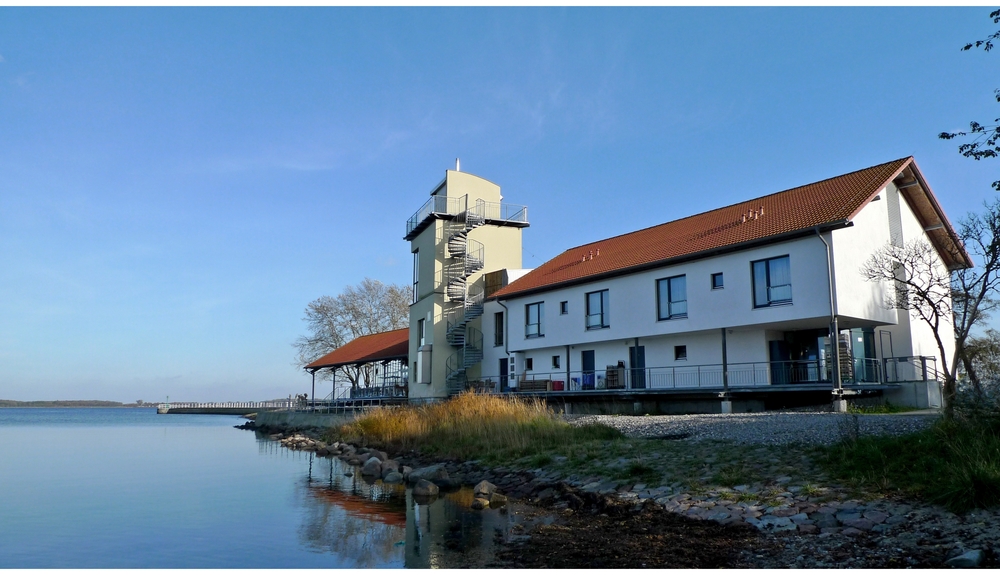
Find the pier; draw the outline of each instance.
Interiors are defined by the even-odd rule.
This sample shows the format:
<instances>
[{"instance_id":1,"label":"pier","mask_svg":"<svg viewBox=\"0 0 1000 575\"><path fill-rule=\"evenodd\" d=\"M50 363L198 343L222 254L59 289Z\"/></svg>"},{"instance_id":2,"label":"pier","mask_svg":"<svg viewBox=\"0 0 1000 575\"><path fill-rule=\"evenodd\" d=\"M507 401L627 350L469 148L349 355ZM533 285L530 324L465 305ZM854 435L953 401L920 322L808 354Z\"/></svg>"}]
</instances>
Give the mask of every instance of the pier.
<instances>
[{"instance_id":1,"label":"pier","mask_svg":"<svg viewBox=\"0 0 1000 575\"><path fill-rule=\"evenodd\" d=\"M295 402L291 399L256 402L210 402L206 403L188 402L169 402L157 404L157 413L162 414L212 414L235 415L245 415L267 411L290 410L295 407Z\"/></svg>"}]
</instances>

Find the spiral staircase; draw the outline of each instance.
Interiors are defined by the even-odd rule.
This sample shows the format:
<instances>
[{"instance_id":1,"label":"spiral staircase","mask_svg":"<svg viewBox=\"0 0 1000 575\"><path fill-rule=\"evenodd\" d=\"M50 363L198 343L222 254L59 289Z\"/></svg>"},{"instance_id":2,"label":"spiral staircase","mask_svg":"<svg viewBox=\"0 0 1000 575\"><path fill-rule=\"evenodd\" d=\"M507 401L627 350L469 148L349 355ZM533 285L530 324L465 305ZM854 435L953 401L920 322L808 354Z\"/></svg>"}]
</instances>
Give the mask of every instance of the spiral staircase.
<instances>
[{"instance_id":1,"label":"spiral staircase","mask_svg":"<svg viewBox=\"0 0 1000 575\"><path fill-rule=\"evenodd\" d=\"M452 230L446 244L448 261L444 269L444 276L446 303L453 304L445 314L447 343L459 350L446 360L446 382L449 394L459 393L466 387L468 369L483 360L483 337L481 331L471 326L469 322L483 315L484 292L481 288L469 286L468 278L484 267L484 245L468 237L470 231L484 224L485 203L479 199L474 206L468 206L464 212L452 221Z\"/></svg>"}]
</instances>

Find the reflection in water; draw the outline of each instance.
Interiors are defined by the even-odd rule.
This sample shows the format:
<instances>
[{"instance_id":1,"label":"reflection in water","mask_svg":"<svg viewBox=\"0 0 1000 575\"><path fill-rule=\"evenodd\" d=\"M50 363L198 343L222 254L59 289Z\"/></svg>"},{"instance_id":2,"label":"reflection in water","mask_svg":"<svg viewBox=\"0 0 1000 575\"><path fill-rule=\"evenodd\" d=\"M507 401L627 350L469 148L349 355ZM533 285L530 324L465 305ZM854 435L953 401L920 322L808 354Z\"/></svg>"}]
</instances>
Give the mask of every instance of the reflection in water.
<instances>
[{"instance_id":1,"label":"reflection in water","mask_svg":"<svg viewBox=\"0 0 1000 575\"><path fill-rule=\"evenodd\" d=\"M507 531L510 516L497 510L473 511L469 509L473 496L471 489L467 488L427 501L414 499L409 488L363 479L359 472L338 459L317 457L312 453L294 452L308 460L308 474L300 490L306 509L304 522L299 531L301 541L313 551L338 555L337 563L345 567L363 568L378 567L440 568L482 565L493 556L495 533ZM351 477L344 476L347 471L354 473Z\"/></svg>"}]
</instances>

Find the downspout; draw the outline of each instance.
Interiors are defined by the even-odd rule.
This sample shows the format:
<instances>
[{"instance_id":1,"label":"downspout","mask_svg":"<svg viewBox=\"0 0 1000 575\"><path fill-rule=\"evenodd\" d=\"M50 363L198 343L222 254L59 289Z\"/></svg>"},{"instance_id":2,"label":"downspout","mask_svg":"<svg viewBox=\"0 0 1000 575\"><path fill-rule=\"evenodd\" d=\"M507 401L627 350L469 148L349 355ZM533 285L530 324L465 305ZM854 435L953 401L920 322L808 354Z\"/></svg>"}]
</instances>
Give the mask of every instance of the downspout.
<instances>
[{"instance_id":1,"label":"downspout","mask_svg":"<svg viewBox=\"0 0 1000 575\"><path fill-rule=\"evenodd\" d=\"M831 248L829 244L821 234L818 226L814 229L817 236L825 245L828 268L828 285L830 304L831 322L830 320L831 342L833 349L834 363L833 368L834 392L835 400L841 400L843 395L841 372L841 362L839 340L839 330L833 284L833 270L831 252Z\"/></svg>"},{"instance_id":2,"label":"downspout","mask_svg":"<svg viewBox=\"0 0 1000 575\"><path fill-rule=\"evenodd\" d=\"M498 299L497 302L504 310L504 323L503 327L504 331L504 354L508 363L507 372L508 370L508 389L510 388L509 383L511 374L510 371L510 361L508 347L508 343L509 337L508 328L510 316L509 315L509 311L506 305Z\"/></svg>"}]
</instances>

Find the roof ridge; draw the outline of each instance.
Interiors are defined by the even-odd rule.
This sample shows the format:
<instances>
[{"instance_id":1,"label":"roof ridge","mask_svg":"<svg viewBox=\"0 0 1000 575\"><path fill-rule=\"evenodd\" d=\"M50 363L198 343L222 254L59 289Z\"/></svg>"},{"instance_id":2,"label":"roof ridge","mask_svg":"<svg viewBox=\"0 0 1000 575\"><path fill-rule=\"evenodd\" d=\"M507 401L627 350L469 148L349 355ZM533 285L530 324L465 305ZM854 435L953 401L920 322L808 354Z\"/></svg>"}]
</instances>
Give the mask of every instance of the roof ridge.
<instances>
[{"instance_id":1,"label":"roof ridge","mask_svg":"<svg viewBox=\"0 0 1000 575\"><path fill-rule=\"evenodd\" d=\"M898 162L913 159L912 155L841 174L812 182L745 200L733 203L668 221L620 234L599 239L565 249L562 253L592 245L596 243L639 233L644 231L679 222L692 218L735 207L739 205L761 200L780 194L838 179Z\"/></svg>"}]
</instances>

